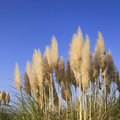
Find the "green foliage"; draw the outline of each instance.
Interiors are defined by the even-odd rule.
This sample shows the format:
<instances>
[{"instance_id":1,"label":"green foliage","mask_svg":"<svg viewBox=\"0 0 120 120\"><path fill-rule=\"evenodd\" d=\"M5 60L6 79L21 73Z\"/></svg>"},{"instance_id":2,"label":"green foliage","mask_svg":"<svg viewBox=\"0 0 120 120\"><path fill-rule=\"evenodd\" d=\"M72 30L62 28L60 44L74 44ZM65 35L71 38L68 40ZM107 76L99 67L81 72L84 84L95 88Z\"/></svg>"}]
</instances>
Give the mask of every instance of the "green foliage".
<instances>
[{"instance_id":1,"label":"green foliage","mask_svg":"<svg viewBox=\"0 0 120 120\"><path fill-rule=\"evenodd\" d=\"M54 111L51 111L46 108L45 108L41 110L40 106L38 104L34 98L29 96L25 94L23 95L16 96L17 98L17 102L13 102L13 105L11 106L9 105L8 107L4 105L1 109L0 112L0 120L64 120L79 120L79 111L75 106L73 103L72 106L67 109L67 108L62 106L61 113L59 117L58 109L56 107ZM92 120L120 120L120 98L117 99L114 94L112 96L109 100L107 107L107 110L104 109L104 104L103 102L99 110L98 109L99 106L96 103L95 109L94 111L94 106L92 103ZM89 94L87 97L87 120L89 120L89 114L88 116L89 110ZM94 102L93 100L92 102ZM83 111L84 113L84 110Z\"/></svg>"}]
</instances>

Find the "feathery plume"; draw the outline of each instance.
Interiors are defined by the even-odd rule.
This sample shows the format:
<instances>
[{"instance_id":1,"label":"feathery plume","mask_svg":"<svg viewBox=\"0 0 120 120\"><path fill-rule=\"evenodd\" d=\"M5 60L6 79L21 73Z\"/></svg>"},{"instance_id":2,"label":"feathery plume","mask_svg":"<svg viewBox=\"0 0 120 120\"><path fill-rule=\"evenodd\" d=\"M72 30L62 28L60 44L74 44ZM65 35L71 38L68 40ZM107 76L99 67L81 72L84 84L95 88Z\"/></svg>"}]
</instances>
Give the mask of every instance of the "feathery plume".
<instances>
[{"instance_id":1,"label":"feathery plume","mask_svg":"<svg viewBox=\"0 0 120 120\"><path fill-rule=\"evenodd\" d=\"M37 83L38 85L37 76L36 78L36 73L35 73L33 65L32 65L30 77L30 85L32 90L36 85Z\"/></svg>"},{"instance_id":2,"label":"feathery plume","mask_svg":"<svg viewBox=\"0 0 120 120\"><path fill-rule=\"evenodd\" d=\"M102 69L103 71L105 69L106 61L105 62L106 58L106 50L105 46L104 39L101 32L99 32L98 35L98 39L97 44L95 49L95 53L97 58L96 58L99 65Z\"/></svg>"},{"instance_id":3,"label":"feathery plume","mask_svg":"<svg viewBox=\"0 0 120 120\"><path fill-rule=\"evenodd\" d=\"M82 81L82 85L84 91L87 87L88 87L90 78L91 63L91 56L90 43L89 38L90 37L86 36L86 41L83 49L82 60L81 69Z\"/></svg>"},{"instance_id":4,"label":"feathery plume","mask_svg":"<svg viewBox=\"0 0 120 120\"><path fill-rule=\"evenodd\" d=\"M58 51L58 44L56 39L54 35L52 38L51 49L51 56L52 62L52 66L56 68L58 63L58 56L59 58Z\"/></svg>"},{"instance_id":5,"label":"feathery plume","mask_svg":"<svg viewBox=\"0 0 120 120\"><path fill-rule=\"evenodd\" d=\"M31 75L32 77L32 69L31 65L29 61L27 61L26 69L26 73L28 76L31 88L32 88L33 83L32 82Z\"/></svg>"},{"instance_id":6,"label":"feathery plume","mask_svg":"<svg viewBox=\"0 0 120 120\"><path fill-rule=\"evenodd\" d=\"M82 33L79 27L78 30L77 34L74 34L72 42L70 48L70 65L73 71L74 70L78 70L80 67L80 63L82 55L83 43L84 45L83 40L83 38Z\"/></svg>"},{"instance_id":7,"label":"feathery plume","mask_svg":"<svg viewBox=\"0 0 120 120\"><path fill-rule=\"evenodd\" d=\"M42 59L42 55L39 49L38 52L36 49L33 56L33 63L32 67L34 68L32 68L36 77L38 83L40 87L42 87L43 81L43 66Z\"/></svg>"},{"instance_id":8,"label":"feathery plume","mask_svg":"<svg viewBox=\"0 0 120 120\"><path fill-rule=\"evenodd\" d=\"M88 36L86 36L86 40L84 46L82 56L81 70L82 82L82 86L84 93L84 103L83 101L84 107L84 119L86 120L87 118L86 114L87 116L87 110L86 95L86 91L89 85L90 79L91 81L91 75L90 77L91 73L91 68L92 66L91 65L92 61L91 54L90 41Z\"/></svg>"},{"instance_id":9,"label":"feathery plume","mask_svg":"<svg viewBox=\"0 0 120 120\"><path fill-rule=\"evenodd\" d=\"M38 52L38 62L37 60L38 64L38 68L37 66L36 71L37 69L36 73L37 71L37 76L40 88L42 86L43 82L43 66L42 55L39 49Z\"/></svg>"},{"instance_id":10,"label":"feathery plume","mask_svg":"<svg viewBox=\"0 0 120 120\"><path fill-rule=\"evenodd\" d=\"M103 34L99 32L98 35L98 40L96 45L94 54L93 55L93 78L97 80L99 76L100 72L100 68L102 68L102 73L104 71L106 64L106 51L105 46L104 39L102 35Z\"/></svg>"},{"instance_id":11,"label":"feathery plume","mask_svg":"<svg viewBox=\"0 0 120 120\"><path fill-rule=\"evenodd\" d=\"M33 86L31 86L33 90L35 96L39 104L40 89L41 86L42 88L42 79L41 78L44 77L39 75L41 75L42 71L43 72L41 68L41 55L39 58L38 53L38 51L35 49L33 56L32 63L32 67L30 79L31 79L31 85ZM40 78L39 77L40 76Z\"/></svg>"},{"instance_id":12,"label":"feathery plume","mask_svg":"<svg viewBox=\"0 0 120 120\"><path fill-rule=\"evenodd\" d=\"M35 60L35 53L33 56L32 68L31 71L30 79L31 78L30 82L31 80L30 84L34 94L37 100L38 100L38 99L40 95L39 91L39 87L36 73L35 66L35 62L34 64ZM35 51L36 53L36 50Z\"/></svg>"},{"instance_id":13,"label":"feathery plume","mask_svg":"<svg viewBox=\"0 0 120 120\"><path fill-rule=\"evenodd\" d=\"M52 66L51 59L51 48L48 46L47 45L45 51L44 56L46 56L48 63L51 69Z\"/></svg>"},{"instance_id":14,"label":"feathery plume","mask_svg":"<svg viewBox=\"0 0 120 120\"><path fill-rule=\"evenodd\" d=\"M18 64L16 62L15 71L15 84L17 88L21 91L22 87L22 83L21 79L20 70Z\"/></svg>"}]
</instances>

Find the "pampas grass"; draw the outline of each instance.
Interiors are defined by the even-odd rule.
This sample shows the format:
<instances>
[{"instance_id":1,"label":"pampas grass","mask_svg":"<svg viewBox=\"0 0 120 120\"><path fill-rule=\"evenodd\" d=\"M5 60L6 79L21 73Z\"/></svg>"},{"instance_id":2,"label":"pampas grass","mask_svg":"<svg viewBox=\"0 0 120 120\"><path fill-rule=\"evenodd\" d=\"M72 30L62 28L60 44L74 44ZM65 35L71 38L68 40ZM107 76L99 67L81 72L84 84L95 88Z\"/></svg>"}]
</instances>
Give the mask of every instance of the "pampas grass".
<instances>
[{"instance_id":1,"label":"pampas grass","mask_svg":"<svg viewBox=\"0 0 120 120\"><path fill-rule=\"evenodd\" d=\"M97 58L99 66L103 69L105 68L105 60L106 50L105 46L104 39L101 32L99 32L98 35L98 41L97 42L95 52L96 50L95 54L96 53L98 58Z\"/></svg>"},{"instance_id":2,"label":"pampas grass","mask_svg":"<svg viewBox=\"0 0 120 120\"><path fill-rule=\"evenodd\" d=\"M82 57L81 71L82 79L82 85L83 91L86 91L87 87L88 89L90 77L91 63L91 56L90 43L89 38L90 37L86 36L86 41L84 45Z\"/></svg>"},{"instance_id":3,"label":"pampas grass","mask_svg":"<svg viewBox=\"0 0 120 120\"><path fill-rule=\"evenodd\" d=\"M58 51L58 44L55 36L52 37L51 49L51 53L52 65L53 67L57 67L58 59L59 56Z\"/></svg>"},{"instance_id":4,"label":"pampas grass","mask_svg":"<svg viewBox=\"0 0 120 120\"><path fill-rule=\"evenodd\" d=\"M32 68L36 71L35 72L38 82L38 84L41 88L43 85L43 68L42 55L40 50L36 51L35 50L33 61L33 67L35 68Z\"/></svg>"},{"instance_id":5,"label":"pampas grass","mask_svg":"<svg viewBox=\"0 0 120 120\"><path fill-rule=\"evenodd\" d=\"M59 58L58 49L58 44L56 38L52 36L52 42L50 47L46 45L45 51L43 56L42 53L39 49L35 49L32 60L31 62L27 62L26 68L24 76L24 83L22 79L18 64L16 64L15 73L15 84L17 88L20 92L20 94L17 93L15 101L10 100L10 95L6 92L0 92L0 117L3 120L7 117L2 118L1 116L7 116L11 120L61 120L65 119L66 120L119 120L120 116L119 112L120 110L120 79L119 72L116 65L115 65L113 57L110 51L106 52L105 43L103 38L102 33L98 33L98 40L95 49L95 51L92 55L90 45L90 40L87 35L84 43L82 32L79 27L77 32L74 36L70 47L69 58L67 61L63 57Z\"/></svg>"},{"instance_id":6,"label":"pampas grass","mask_svg":"<svg viewBox=\"0 0 120 120\"><path fill-rule=\"evenodd\" d=\"M88 119L87 118L87 111L85 110L87 110L86 106L87 108L86 101L86 91L89 86L90 78L91 63L91 56L90 43L89 38L90 37L86 36L86 40L84 45L82 57L81 71L82 81L82 86L84 94L84 120Z\"/></svg>"},{"instance_id":7,"label":"pampas grass","mask_svg":"<svg viewBox=\"0 0 120 120\"><path fill-rule=\"evenodd\" d=\"M51 48L48 46L46 46L44 56L46 56L50 69L52 66L52 61L51 58L52 60L51 56L53 56L50 54L55 54L55 53L51 53ZM56 42L52 44L54 44L56 43L56 45L52 45L56 47L57 47L57 42ZM58 48L56 48L56 52L57 51ZM56 54L57 54L58 53L56 53Z\"/></svg>"},{"instance_id":8,"label":"pampas grass","mask_svg":"<svg viewBox=\"0 0 120 120\"><path fill-rule=\"evenodd\" d=\"M71 45L70 46L70 64L72 69L77 70L80 68L80 63L82 55L83 46L84 42L83 44L83 38L82 33L79 27L77 33L78 34L74 34Z\"/></svg>"},{"instance_id":9,"label":"pampas grass","mask_svg":"<svg viewBox=\"0 0 120 120\"><path fill-rule=\"evenodd\" d=\"M21 91L22 87L22 83L21 79L20 70L18 64L16 62L15 69L15 79L14 77L15 81L15 84L17 88Z\"/></svg>"}]
</instances>

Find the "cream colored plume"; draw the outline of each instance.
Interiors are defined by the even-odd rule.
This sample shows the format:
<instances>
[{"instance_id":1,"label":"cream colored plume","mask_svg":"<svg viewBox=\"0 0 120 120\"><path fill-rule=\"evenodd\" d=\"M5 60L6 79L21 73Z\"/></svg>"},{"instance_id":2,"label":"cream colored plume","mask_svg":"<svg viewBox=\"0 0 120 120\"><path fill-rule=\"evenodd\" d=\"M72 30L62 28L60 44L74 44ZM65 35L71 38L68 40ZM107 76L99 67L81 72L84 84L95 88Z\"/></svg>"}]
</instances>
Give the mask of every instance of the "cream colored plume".
<instances>
[{"instance_id":1,"label":"cream colored plume","mask_svg":"<svg viewBox=\"0 0 120 120\"><path fill-rule=\"evenodd\" d=\"M29 61L27 61L26 70L26 72L29 78L30 85L32 88L33 83L32 82L32 77L31 79L32 75L32 69L31 65Z\"/></svg>"},{"instance_id":2,"label":"cream colored plume","mask_svg":"<svg viewBox=\"0 0 120 120\"><path fill-rule=\"evenodd\" d=\"M34 89L37 89L36 85L38 85L38 82L36 73L34 64L32 63L31 69L30 80L30 85L32 90L34 91Z\"/></svg>"},{"instance_id":3,"label":"cream colored plume","mask_svg":"<svg viewBox=\"0 0 120 120\"><path fill-rule=\"evenodd\" d=\"M51 52L52 66L55 67L56 67L58 63L58 56L59 58L58 51L58 44L56 39L54 35L52 38L51 48Z\"/></svg>"},{"instance_id":4,"label":"cream colored plume","mask_svg":"<svg viewBox=\"0 0 120 120\"><path fill-rule=\"evenodd\" d=\"M36 65L37 67L36 63L37 55L37 50L35 48L32 60L31 68L30 73L31 71L30 78L30 84L32 89L34 90L34 89L36 85L37 84L38 84L36 70Z\"/></svg>"},{"instance_id":5,"label":"cream colored plume","mask_svg":"<svg viewBox=\"0 0 120 120\"><path fill-rule=\"evenodd\" d=\"M38 85L41 87L43 83L43 68L42 55L39 49L38 52L36 49L33 56L32 72L33 75L34 73L33 77L34 75L34 79L37 79Z\"/></svg>"},{"instance_id":6,"label":"cream colored plume","mask_svg":"<svg viewBox=\"0 0 120 120\"><path fill-rule=\"evenodd\" d=\"M51 48L48 46L47 45L45 51L44 56L48 57L47 58L47 60L50 67L52 66L51 59Z\"/></svg>"},{"instance_id":7,"label":"cream colored plume","mask_svg":"<svg viewBox=\"0 0 120 120\"><path fill-rule=\"evenodd\" d=\"M105 64L106 60L105 62L106 58L105 59L106 55L106 50L105 46L104 39L101 32L99 32L98 35L98 39L97 44L95 50L95 54L97 57L98 62L100 67L103 69L105 68Z\"/></svg>"},{"instance_id":8,"label":"cream colored plume","mask_svg":"<svg viewBox=\"0 0 120 120\"><path fill-rule=\"evenodd\" d=\"M82 79L82 84L83 90L86 90L87 86L88 88L90 78L91 64L92 63L91 60L92 62L91 57L90 42L89 38L90 37L86 36L86 41L84 45L82 57L81 71Z\"/></svg>"},{"instance_id":9,"label":"cream colored plume","mask_svg":"<svg viewBox=\"0 0 120 120\"><path fill-rule=\"evenodd\" d=\"M22 87L22 83L21 79L20 70L18 64L16 62L15 69L15 79L14 77L15 81L15 84L17 88L21 91Z\"/></svg>"},{"instance_id":10,"label":"cream colored plume","mask_svg":"<svg viewBox=\"0 0 120 120\"><path fill-rule=\"evenodd\" d=\"M83 46L84 45L82 33L79 27L78 30L77 34L74 34L70 48L70 64L71 68L76 70L77 68L77 71L80 67L80 61L82 56L82 52Z\"/></svg>"}]
</instances>

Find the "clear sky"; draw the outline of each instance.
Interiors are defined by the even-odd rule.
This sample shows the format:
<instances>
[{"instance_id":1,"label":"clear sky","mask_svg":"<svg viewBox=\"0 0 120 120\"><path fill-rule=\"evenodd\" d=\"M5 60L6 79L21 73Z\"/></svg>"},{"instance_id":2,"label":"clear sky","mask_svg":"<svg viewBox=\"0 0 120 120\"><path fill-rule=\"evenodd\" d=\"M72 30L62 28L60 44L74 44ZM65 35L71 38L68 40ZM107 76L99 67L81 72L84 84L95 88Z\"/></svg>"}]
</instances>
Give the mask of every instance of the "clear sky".
<instances>
[{"instance_id":1,"label":"clear sky","mask_svg":"<svg viewBox=\"0 0 120 120\"><path fill-rule=\"evenodd\" d=\"M23 74L25 70L25 65L27 60L31 60L34 48L39 48L43 52L46 44L50 44L52 35L55 35L58 41L59 47L59 52L61 57L61 55L67 59L68 57L70 43L72 39L73 34L77 31L78 26L80 26L82 30L84 35L88 34L91 40L91 46L93 51L95 46L97 37L98 31L102 32L104 37L107 49L111 49L116 63L119 69L120 65L120 0L0 0L0 90L10 90L12 85L13 87L14 71L15 64L17 61Z\"/></svg>"}]
</instances>

